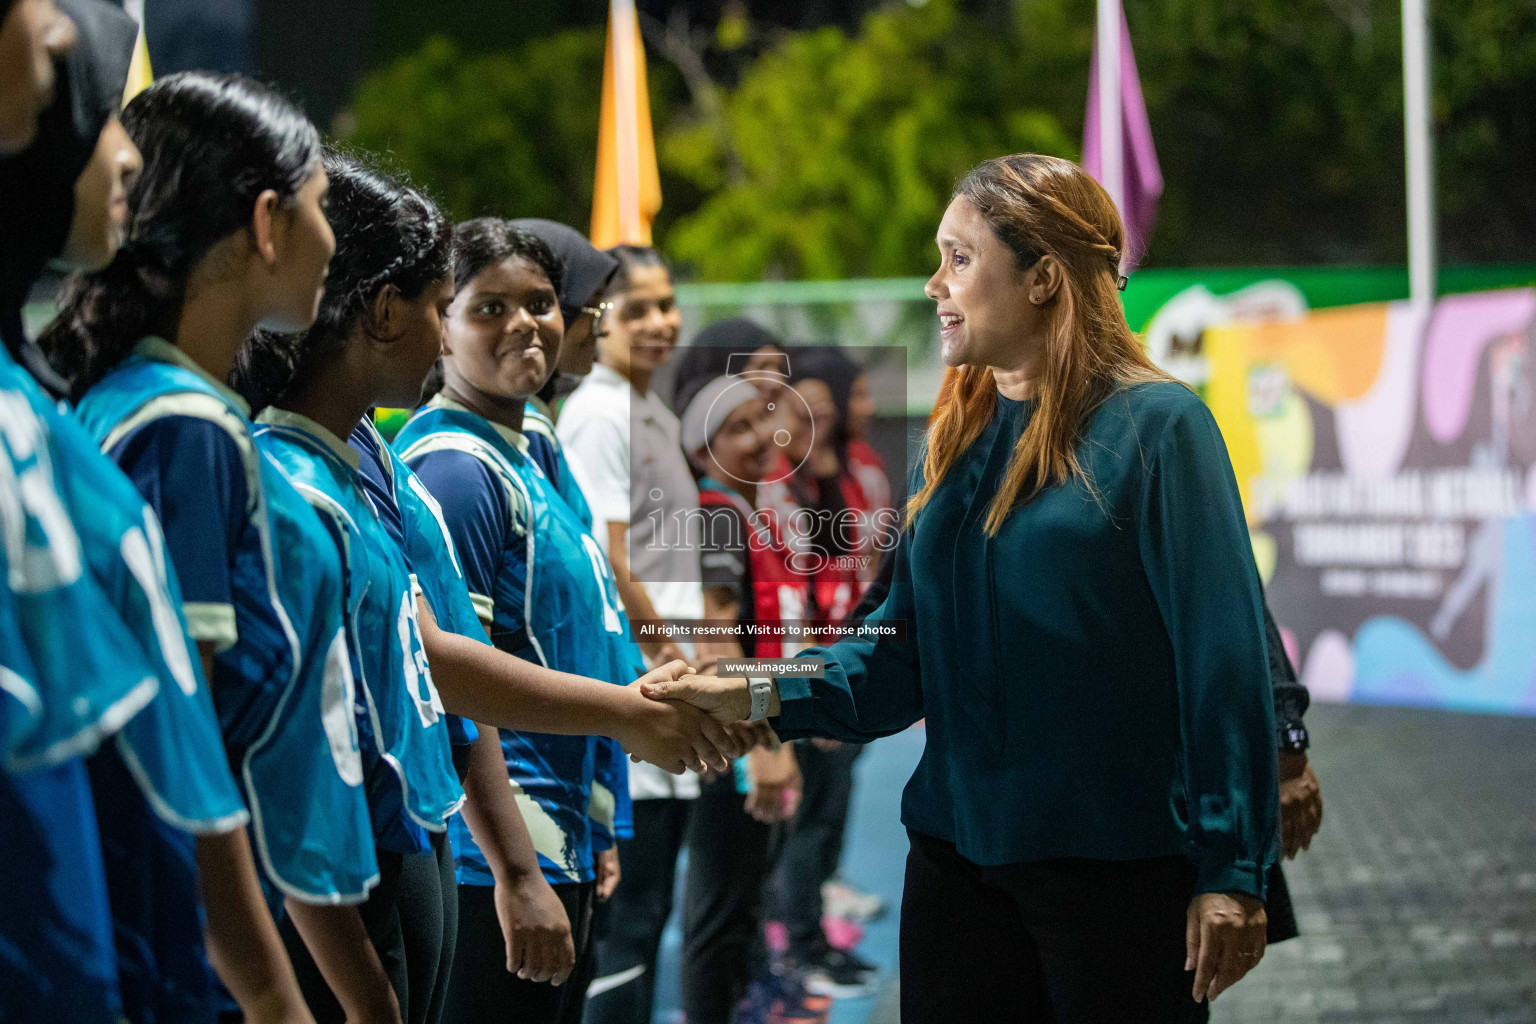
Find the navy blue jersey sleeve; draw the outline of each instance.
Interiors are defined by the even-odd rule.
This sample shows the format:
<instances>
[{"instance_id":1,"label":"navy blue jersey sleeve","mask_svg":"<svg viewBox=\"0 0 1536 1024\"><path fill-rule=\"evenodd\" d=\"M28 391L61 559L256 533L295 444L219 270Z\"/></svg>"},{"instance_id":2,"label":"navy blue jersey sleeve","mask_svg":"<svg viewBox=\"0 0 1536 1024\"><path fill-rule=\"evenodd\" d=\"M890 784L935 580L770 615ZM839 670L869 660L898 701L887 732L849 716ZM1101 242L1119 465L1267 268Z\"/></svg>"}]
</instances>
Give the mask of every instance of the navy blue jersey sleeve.
<instances>
[{"instance_id":1,"label":"navy blue jersey sleeve","mask_svg":"<svg viewBox=\"0 0 1536 1024\"><path fill-rule=\"evenodd\" d=\"M127 436L109 453L132 481L159 518L170 558L180 581L189 633L195 640L214 642L221 651L233 645L237 638L233 601L232 560L241 534L249 522L251 497L245 460L238 442L225 429L210 421L190 416L174 415L156 419Z\"/></svg>"},{"instance_id":2,"label":"navy blue jersey sleeve","mask_svg":"<svg viewBox=\"0 0 1536 1024\"><path fill-rule=\"evenodd\" d=\"M552 440L544 434L536 430L526 430L524 434L528 443L528 454L558 490L561 483L561 474L558 453Z\"/></svg>"},{"instance_id":3,"label":"navy blue jersey sleeve","mask_svg":"<svg viewBox=\"0 0 1536 1024\"><path fill-rule=\"evenodd\" d=\"M508 512L506 494L500 481L484 463L468 453L452 450L440 450L427 453L408 463L431 495L437 500L459 558L471 599L483 623L490 623L495 586L508 529Z\"/></svg>"}]
</instances>

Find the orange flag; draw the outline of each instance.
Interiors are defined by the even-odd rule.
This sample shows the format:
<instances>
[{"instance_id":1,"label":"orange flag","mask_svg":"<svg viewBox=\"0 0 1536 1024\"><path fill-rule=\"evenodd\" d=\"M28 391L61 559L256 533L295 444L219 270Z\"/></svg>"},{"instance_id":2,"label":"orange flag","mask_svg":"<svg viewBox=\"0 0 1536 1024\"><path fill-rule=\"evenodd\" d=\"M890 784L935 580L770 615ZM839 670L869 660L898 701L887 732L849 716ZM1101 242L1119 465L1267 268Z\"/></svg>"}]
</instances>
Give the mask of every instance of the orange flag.
<instances>
[{"instance_id":1,"label":"orange flag","mask_svg":"<svg viewBox=\"0 0 1536 1024\"><path fill-rule=\"evenodd\" d=\"M153 77L145 30L145 0L126 0L123 6L126 12L138 22L139 30L135 49L131 59L123 97L124 105L153 83Z\"/></svg>"},{"instance_id":2,"label":"orange flag","mask_svg":"<svg viewBox=\"0 0 1536 1024\"><path fill-rule=\"evenodd\" d=\"M623 243L649 246L652 241L651 224L662 202L647 84L644 50L634 0L612 0L605 58L590 241L600 249Z\"/></svg>"}]
</instances>

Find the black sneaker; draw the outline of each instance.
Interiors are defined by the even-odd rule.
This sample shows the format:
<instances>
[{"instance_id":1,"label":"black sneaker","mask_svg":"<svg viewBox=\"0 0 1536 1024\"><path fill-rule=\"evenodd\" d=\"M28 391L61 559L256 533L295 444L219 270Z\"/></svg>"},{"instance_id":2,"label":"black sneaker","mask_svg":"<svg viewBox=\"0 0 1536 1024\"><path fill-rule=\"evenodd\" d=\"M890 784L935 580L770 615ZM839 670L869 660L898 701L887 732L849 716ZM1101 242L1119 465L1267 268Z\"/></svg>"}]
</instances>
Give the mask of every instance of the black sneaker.
<instances>
[{"instance_id":1,"label":"black sneaker","mask_svg":"<svg viewBox=\"0 0 1536 1024\"><path fill-rule=\"evenodd\" d=\"M849 952L824 944L807 952L799 958L799 979L809 993L835 998L855 998L871 994L879 970L877 966Z\"/></svg>"}]
</instances>

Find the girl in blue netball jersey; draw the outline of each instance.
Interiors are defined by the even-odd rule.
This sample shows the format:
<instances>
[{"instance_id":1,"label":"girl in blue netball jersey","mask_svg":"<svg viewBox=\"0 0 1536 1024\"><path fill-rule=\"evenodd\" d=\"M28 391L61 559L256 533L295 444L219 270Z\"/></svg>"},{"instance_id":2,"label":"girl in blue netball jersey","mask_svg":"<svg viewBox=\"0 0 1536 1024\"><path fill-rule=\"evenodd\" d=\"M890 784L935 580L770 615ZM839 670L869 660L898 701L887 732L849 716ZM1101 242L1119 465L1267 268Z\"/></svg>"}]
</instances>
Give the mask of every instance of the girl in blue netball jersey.
<instances>
[{"instance_id":1,"label":"girl in blue netball jersey","mask_svg":"<svg viewBox=\"0 0 1536 1024\"><path fill-rule=\"evenodd\" d=\"M547 666L622 683L641 673L644 664L623 616L612 574L588 528L530 458L521 426L524 401L542 386L557 358L564 328L556 296L561 268L544 242L488 217L459 226L455 297L442 362L442 390L403 429L395 444L440 504L480 617L498 648ZM627 815L627 780L618 744L591 738L508 731L502 734L502 753L546 877L565 906L576 947L579 967L564 986L537 989L501 971L495 957L467 954L453 978L448 1013L451 1021L579 1021L591 968L591 920L596 894L595 856L610 848ZM462 949L480 952L497 931L490 869L475 836L464 834L459 849Z\"/></svg>"},{"instance_id":2,"label":"girl in blue netball jersey","mask_svg":"<svg viewBox=\"0 0 1536 1024\"><path fill-rule=\"evenodd\" d=\"M128 241L111 265L74 283L44 344L81 397L79 414L98 442L127 473L164 523L164 543L184 585L184 609L212 690L226 759L237 771L254 827L234 872L200 858L209 919L239 917L238 942L226 949L209 949L248 1020L310 1021L250 861L253 846L268 903L285 905L348 1013L363 1021L398 1022L393 996L354 907L378 880L365 793L371 779L359 749L349 646L342 629L343 565L325 527L276 467L255 449L242 401L220 382L241 341L258 322L300 327L312 318L333 242L321 208L325 184L316 132L303 115L263 87L237 77L194 74L165 78L128 105L123 121L145 156L145 170L131 194ZM129 827L104 820L104 834Z\"/></svg>"},{"instance_id":3,"label":"girl in blue netball jersey","mask_svg":"<svg viewBox=\"0 0 1536 1024\"><path fill-rule=\"evenodd\" d=\"M238 797L216 742L212 714L188 658L171 595L175 580L161 581L145 531L152 530L142 500L27 371L48 367L21 329L20 305L47 259L57 254L76 267L99 267L115 254L121 225L115 204L138 171L139 155L115 119L135 35L133 21L107 4L71 4L73 17L48 5L0 5L0 50L39 54L5 84L21 88L0 101L21 111L25 123L5 125L24 136L0 165L0 339L0 648L0 947L0 1017L112 1024L123 1018L110 900L85 756L133 716L144 716L133 737L141 746L169 713L187 711L188 762L166 808L185 820L209 817L231 827L240 821ZM166 634L135 630L124 614L159 608ZM175 678L158 648L164 639L182 672ZM73 506L83 496L91 514L77 528ZM137 557L138 578L123 555L131 548ZM145 774L146 789L169 781ZM120 613L113 600L133 603Z\"/></svg>"},{"instance_id":4,"label":"girl in blue netball jersey","mask_svg":"<svg viewBox=\"0 0 1536 1024\"><path fill-rule=\"evenodd\" d=\"M585 735L598 732L624 738L625 747L675 769L719 754L694 721L652 719L634 690L544 669L489 647L436 501L379 435L365 413L372 405L413 403L441 348L440 310L452 289L446 223L431 202L407 186L346 156L327 156L331 219L338 242L317 323L301 336L258 332L242 353L234 380L255 407L273 406L260 417L270 426L262 441L282 446L295 458L353 461L337 439L348 434L357 463L357 482L420 587L419 621L431 671L448 709L468 714L484 723L460 764L469 796L463 816L495 879L493 931L475 951L460 946L455 956L489 957L503 973L532 982L563 981L575 966L567 914L544 879L510 786L495 727L540 729ZM430 902L430 878L418 878L401 889L403 915ZM446 878L444 916L451 924L458 903L451 873Z\"/></svg>"},{"instance_id":5,"label":"girl in blue netball jersey","mask_svg":"<svg viewBox=\"0 0 1536 1024\"><path fill-rule=\"evenodd\" d=\"M452 855L442 825L462 800L448 746L468 747L474 727L448 715L438 694L422 642L416 595L418 585L400 548L381 523L363 487L358 455L340 436L306 415L273 404L259 384L283 373L271 364L324 355L330 335L346 332L353 301L374 290L355 273L359 263L378 255L383 268L371 275L415 313L435 322L451 268L451 232L436 208L422 202L419 230L407 240L387 221L373 225L389 256L350 245L341 255L334 292L328 290L312 333L282 337L257 336L243 354L233 380L260 405L256 442L280 464L329 525L347 563L347 628L354 638L355 667L368 707L367 724L407 783L399 806L374 805L381 860L392 877L389 904L372 901L365 915L374 943L386 951L392 939L388 929L397 921L405 971L402 1011L407 1022L437 1020L453 956L457 903L451 879ZM335 195L337 221L356 233L359 183L345 163L328 157L325 169L344 178ZM409 705L388 702L391 693L406 693Z\"/></svg>"}]
</instances>

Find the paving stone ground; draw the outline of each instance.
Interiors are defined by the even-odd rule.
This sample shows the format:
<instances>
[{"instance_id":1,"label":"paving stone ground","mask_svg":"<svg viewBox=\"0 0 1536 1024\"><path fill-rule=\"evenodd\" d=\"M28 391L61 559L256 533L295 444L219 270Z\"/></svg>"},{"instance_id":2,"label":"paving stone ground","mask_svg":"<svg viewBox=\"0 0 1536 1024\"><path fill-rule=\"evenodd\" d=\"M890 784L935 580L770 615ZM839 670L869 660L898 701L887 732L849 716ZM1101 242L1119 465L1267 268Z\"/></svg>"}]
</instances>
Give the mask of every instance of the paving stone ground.
<instances>
[{"instance_id":1,"label":"paving stone ground","mask_svg":"<svg viewBox=\"0 0 1536 1024\"><path fill-rule=\"evenodd\" d=\"M1272 948L1258 968L1214 1004L1212 1021L1223 1024L1536 1024L1536 720L1383 707L1319 705L1307 714L1325 804L1323 827L1310 849L1286 867L1304 936ZM894 976L867 1018L869 1024L896 1024Z\"/></svg>"},{"instance_id":2,"label":"paving stone ground","mask_svg":"<svg viewBox=\"0 0 1536 1024\"><path fill-rule=\"evenodd\" d=\"M1317 706L1307 716L1325 803L1324 824L1311 849L1286 866L1304 937L1272 947L1259 967L1213 1006L1213 1020L1225 1024L1274 1021L1286 1024L1493 1024L1536 1023L1536 720L1381 707Z\"/></svg>"}]
</instances>

